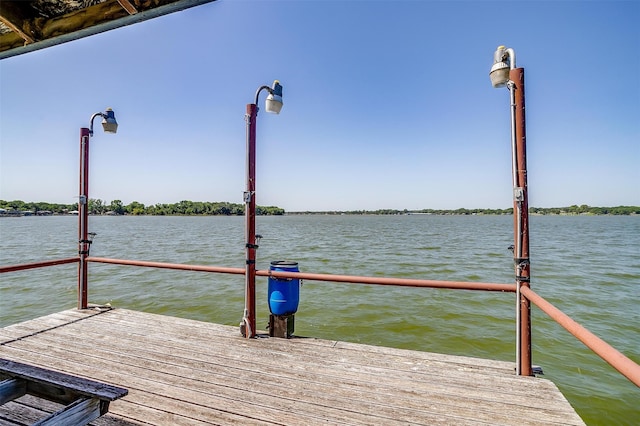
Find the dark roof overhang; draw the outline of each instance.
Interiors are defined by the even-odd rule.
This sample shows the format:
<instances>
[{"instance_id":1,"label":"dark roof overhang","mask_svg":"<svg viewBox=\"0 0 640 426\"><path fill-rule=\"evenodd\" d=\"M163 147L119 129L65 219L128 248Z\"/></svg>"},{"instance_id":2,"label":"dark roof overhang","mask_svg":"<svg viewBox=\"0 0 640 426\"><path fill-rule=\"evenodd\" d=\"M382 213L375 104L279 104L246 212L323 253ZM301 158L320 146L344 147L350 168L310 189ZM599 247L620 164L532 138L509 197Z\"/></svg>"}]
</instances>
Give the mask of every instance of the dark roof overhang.
<instances>
[{"instance_id":1,"label":"dark roof overhang","mask_svg":"<svg viewBox=\"0 0 640 426\"><path fill-rule=\"evenodd\" d=\"M41 49L140 22L217 0L37 0L29 1L1 0L0 5L0 59L6 58Z\"/></svg>"}]
</instances>

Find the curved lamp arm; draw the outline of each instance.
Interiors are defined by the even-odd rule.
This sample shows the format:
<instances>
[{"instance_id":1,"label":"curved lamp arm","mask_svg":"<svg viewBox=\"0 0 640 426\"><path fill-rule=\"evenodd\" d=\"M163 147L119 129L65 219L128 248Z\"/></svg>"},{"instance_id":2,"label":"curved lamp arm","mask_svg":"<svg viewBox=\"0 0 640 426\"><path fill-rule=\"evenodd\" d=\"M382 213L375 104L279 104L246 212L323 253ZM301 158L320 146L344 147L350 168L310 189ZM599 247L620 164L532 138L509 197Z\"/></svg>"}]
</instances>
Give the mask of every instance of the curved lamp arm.
<instances>
[{"instance_id":1,"label":"curved lamp arm","mask_svg":"<svg viewBox=\"0 0 640 426\"><path fill-rule=\"evenodd\" d=\"M262 90L267 90L270 95L273 91L270 86L264 85L259 88L258 89L256 92L254 104L257 105L258 105L259 97L259 95Z\"/></svg>"}]
</instances>

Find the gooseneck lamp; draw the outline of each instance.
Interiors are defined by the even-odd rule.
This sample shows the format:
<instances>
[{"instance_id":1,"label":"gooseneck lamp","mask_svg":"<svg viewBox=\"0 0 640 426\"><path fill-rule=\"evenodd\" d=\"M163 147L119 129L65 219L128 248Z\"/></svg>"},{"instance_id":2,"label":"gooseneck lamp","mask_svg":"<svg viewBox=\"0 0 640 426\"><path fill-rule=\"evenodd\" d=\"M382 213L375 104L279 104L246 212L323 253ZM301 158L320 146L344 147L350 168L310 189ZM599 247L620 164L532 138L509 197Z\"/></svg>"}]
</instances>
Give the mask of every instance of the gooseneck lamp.
<instances>
[{"instance_id":1,"label":"gooseneck lamp","mask_svg":"<svg viewBox=\"0 0 640 426\"><path fill-rule=\"evenodd\" d=\"M88 233L88 210L89 192L88 188L89 172L89 141L93 134L93 121L98 116L102 117L102 122L103 130L107 133L116 133L118 125L114 112L111 108L107 108L104 112L99 112L91 115L89 128L80 128L80 160L79 183L79 195L78 210L79 222L78 231L79 255L80 259L78 268L78 309L86 309L88 305L87 274L87 263L86 259L89 255L90 247L95 233Z\"/></svg>"},{"instance_id":2,"label":"gooseneck lamp","mask_svg":"<svg viewBox=\"0 0 640 426\"><path fill-rule=\"evenodd\" d=\"M509 80L509 74L510 70L515 68L516 61L515 60L515 53L513 49L503 46L499 46L494 53L493 64L490 71L490 76L491 82L494 88L498 88L506 86Z\"/></svg>"},{"instance_id":3,"label":"gooseneck lamp","mask_svg":"<svg viewBox=\"0 0 640 426\"><path fill-rule=\"evenodd\" d=\"M527 171L526 158L526 143L524 69L516 67L515 50L499 45L494 53L493 62L489 75L493 88L507 87L510 93L511 119L512 182L513 186L514 240L513 251L516 287L516 374L529 376L533 375L531 352L530 301L521 295L521 287L530 285L529 232L528 209Z\"/></svg>"},{"instance_id":4,"label":"gooseneck lamp","mask_svg":"<svg viewBox=\"0 0 640 426\"><path fill-rule=\"evenodd\" d=\"M102 124L104 132L109 133L117 133L118 124L115 118L114 111L110 108L106 108L105 112L99 112L92 115L90 122L89 135L93 137L93 122L96 117L101 116L103 119L101 124Z\"/></svg>"},{"instance_id":5,"label":"gooseneck lamp","mask_svg":"<svg viewBox=\"0 0 640 426\"><path fill-rule=\"evenodd\" d=\"M245 117L246 123L246 190L243 197L245 204L245 234L246 242L245 247L246 259L245 282L245 303L243 316L240 326L241 334L248 339L256 336L256 299L255 295L256 259L256 251L258 247L258 239L255 228L256 206L255 192L256 188L255 180L256 174L256 122L258 110L257 106L260 93L265 90L269 93L265 102L265 108L267 112L279 114L283 106L282 95L282 85L276 79L271 87L262 85L256 92L254 104L247 104Z\"/></svg>"}]
</instances>

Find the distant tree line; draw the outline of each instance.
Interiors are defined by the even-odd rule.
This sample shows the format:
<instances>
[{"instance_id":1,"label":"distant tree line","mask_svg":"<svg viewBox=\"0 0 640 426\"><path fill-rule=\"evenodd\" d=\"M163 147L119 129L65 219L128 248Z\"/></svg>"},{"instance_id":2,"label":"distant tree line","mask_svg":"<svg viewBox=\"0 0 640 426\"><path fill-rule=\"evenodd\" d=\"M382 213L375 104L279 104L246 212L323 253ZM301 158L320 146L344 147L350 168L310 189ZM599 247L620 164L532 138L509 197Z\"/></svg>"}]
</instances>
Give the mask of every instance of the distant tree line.
<instances>
[{"instance_id":1,"label":"distant tree line","mask_svg":"<svg viewBox=\"0 0 640 426\"><path fill-rule=\"evenodd\" d=\"M90 199L88 203L89 214L100 215L109 214L120 215L209 215L240 216L244 214L245 204L218 202L181 201L173 204L158 204L146 206L136 201L126 205L120 200L113 200L108 204L100 199ZM461 208L456 210L433 209L411 210L381 209L373 210L331 211L313 211L291 212L286 214L379 215L426 214L439 215L513 215L513 209L469 209ZM640 206L594 207L583 205L573 205L568 207L546 208L530 207L528 213L542 215L629 215L640 214ZM0 209L15 213L26 212L33 214L69 214L78 209L77 204L59 204L44 202L26 202L18 200L10 201L0 200ZM256 206L257 215L284 215L286 210L273 206Z\"/></svg>"},{"instance_id":2,"label":"distant tree line","mask_svg":"<svg viewBox=\"0 0 640 426\"><path fill-rule=\"evenodd\" d=\"M390 209L368 210L334 211L313 211L289 212L286 214L313 214L336 215L395 215L418 214L445 215L513 215L513 208L501 209L471 209L461 208L453 210L440 209L402 210ZM549 208L529 207L529 214L548 215L629 215L640 214L640 207L636 206L600 207L593 207L586 205L577 206L577 205L567 207Z\"/></svg>"},{"instance_id":3,"label":"distant tree line","mask_svg":"<svg viewBox=\"0 0 640 426\"><path fill-rule=\"evenodd\" d=\"M223 202L209 202L183 201L171 204L158 204L146 206L136 201L126 205L120 200L113 200L108 204L100 199L89 199L88 206L89 213L95 215L102 215L106 214L117 215L220 215L228 216L235 215L244 215L245 204ZM41 214L70 214L78 209L78 204L60 204L44 202L26 202L19 200L10 201L0 200L0 209L4 209L8 212L29 212L34 215ZM273 206L256 206L256 215L284 215L286 210Z\"/></svg>"}]
</instances>

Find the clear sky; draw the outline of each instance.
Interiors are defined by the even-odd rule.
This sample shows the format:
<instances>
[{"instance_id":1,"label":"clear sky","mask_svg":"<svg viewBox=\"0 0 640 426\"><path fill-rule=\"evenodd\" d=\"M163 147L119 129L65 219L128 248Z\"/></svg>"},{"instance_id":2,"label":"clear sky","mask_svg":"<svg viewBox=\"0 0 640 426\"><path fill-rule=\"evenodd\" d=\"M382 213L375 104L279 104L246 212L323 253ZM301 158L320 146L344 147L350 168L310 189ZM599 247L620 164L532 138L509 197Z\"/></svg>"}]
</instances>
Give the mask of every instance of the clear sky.
<instances>
[{"instance_id":1,"label":"clear sky","mask_svg":"<svg viewBox=\"0 0 640 426\"><path fill-rule=\"evenodd\" d=\"M91 143L90 198L149 204L178 202L182 200L241 202L245 184L245 111L257 88L278 78L284 87L284 106L279 116L264 111L265 92L261 95L257 129L257 204L279 206L289 211L309 210L507 208L512 207L509 90L492 88L488 75L495 47L502 44L515 49L518 66L525 67L529 204L536 207L640 205L640 1L264 1L222 0L206 5L76 41L0 61L0 199L75 204L78 194L79 128L88 127L90 115L112 106L120 126L116 135L104 134L97 118Z\"/></svg>"}]
</instances>

